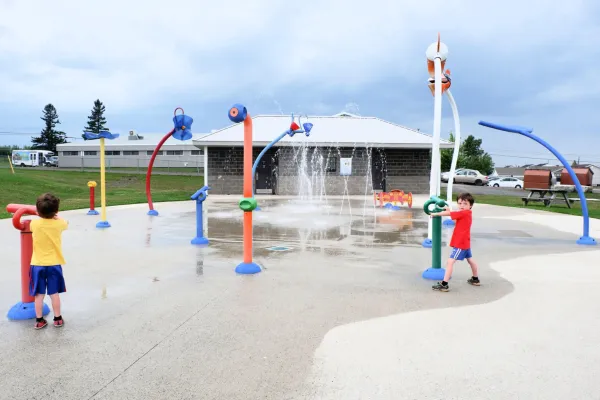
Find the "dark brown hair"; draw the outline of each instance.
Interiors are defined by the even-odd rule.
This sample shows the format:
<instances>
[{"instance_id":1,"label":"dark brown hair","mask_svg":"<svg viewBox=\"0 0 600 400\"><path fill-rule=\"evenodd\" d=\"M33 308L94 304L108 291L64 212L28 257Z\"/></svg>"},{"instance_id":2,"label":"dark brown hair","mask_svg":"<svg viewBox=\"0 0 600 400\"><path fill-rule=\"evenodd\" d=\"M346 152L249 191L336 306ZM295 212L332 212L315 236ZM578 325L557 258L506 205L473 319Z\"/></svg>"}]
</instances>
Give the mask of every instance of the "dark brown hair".
<instances>
[{"instance_id":1,"label":"dark brown hair","mask_svg":"<svg viewBox=\"0 0 600 400\"><path fill-rule=\"evenodd\" d=\"M470 206L474 206L473 205L475 202L475 200L473 196L469 193L462 193L458 195L457 200L461 200L469 202Z\"/></svg>"},{"instance_id":2,"label":"dark brown hair","mask_svg":"<svg viewBox=\"0 0 600 400\"><path fill-rule=\"evenodd\" d=\"M46 193L40 196L39 196L36 202L36 208L38 213L40 217L47 219L52 219L57 213L59 209L60 202L59 198L50 193Z\"/></svg>"}]
</instances>

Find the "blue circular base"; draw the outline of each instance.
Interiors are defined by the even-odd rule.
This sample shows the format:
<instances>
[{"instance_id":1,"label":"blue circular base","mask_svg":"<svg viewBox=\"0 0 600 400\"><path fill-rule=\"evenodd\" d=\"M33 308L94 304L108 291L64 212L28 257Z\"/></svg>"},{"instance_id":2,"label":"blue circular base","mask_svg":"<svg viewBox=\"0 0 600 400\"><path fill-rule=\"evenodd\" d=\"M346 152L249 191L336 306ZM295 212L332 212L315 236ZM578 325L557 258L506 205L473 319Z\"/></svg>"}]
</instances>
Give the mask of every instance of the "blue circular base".
<instances>
[{"instance_id":1,"label":"blue circular base","mask_svg":"<svg viewBox=\"0 0 600 400\"><path fill-rule=\"evenodd\" d=\"M261 211L261 210L260 206L257 205L255 209L252 211Z\"/></svg>"},{"instance_id":2,"label":"blue circular base","mask_svg":"<svg viewBox=\"0 0 600 400\"><path fill-rule=\"evenodd\" d=\"M451 227L455 226L455 222L451 219L445 219L442 223L444 226Z\"/></svg>"},{"instance_id":3,"label":"blue circular base","mask_svg":"<svg viewBox=\"0 0 600 400\"><path fill-rule=\"evenodd\" d=\"M99 221L96 225L97 228L107 228L111 227L110 223L107 221Z\"/></svg>"},{"instance_id":4,"label":"blue circular base","mask_svg":"<svg viewBox=\"0 0 600 400\"><path fill-rule=\"evenodd\" d=\"M423 272L422 277L426 279L442 281L446 272L444 268L429 268Z\"/></svg>"},{"instance_id":5,"label":"blue circular base","mask_svg":"<svg viewBox=\"0 0 600 400\"><path fill-rule=\"evenodd\" d=\"M432 248L432 240L427 238L423 241L422 245L423 247L428 248Z\"/></svg>"},{"instance_id":6,"label":"blue circular base","mask_svg":"<svg viewBox=\"0 0 600 400\"><path fill-rule=\"evenodd\" d=\"M383 207L383 208L397 211L401 209L401 207L400 206L396 206L391 203L386 203Z\"/></svg>"},{"instance_id":7,"label":"blue circular base","mask_svg":"<svg viewBox=\"0 0 600 400\"><path fill-rule=\"evenodd\" d=\"M251 262L252 263L242 263L237 266L235 270L236 273L241 274L254 274L260 272L261 272L261 270L260 266L255 263Z\"/></svg>"},{"instance_id":8,"label":"blue circular base","mask_svg":"<svg viewBox=\"0 0 600 400\"><path fill-rule=\"evenodd\" d=\"M91 210L91 208L87 213L87 215L99 215L99 212L95 210Z\"/></svg>"},{"instance_id":9,"label":"blue circular base","mask_svg":"<svg viewBox=\"0 0 600 400\"><path fill-rule=\"evenodd\" d=\"M584 245L596 245L597 243L595 239L589 236L582 236L577 240L577 244Z\"/></svg>"},{"instance_id":10,"label":"blue circular base","mask_svg":"<svg viewBox=\"0 0 600 400\"><path fill-rule=\"evenodd\" d=\"M209 244L209 240L207 238L203 237L197 237L191 240L191 244L198 245L207 245Z\"/></svg>"},{"instance_id":11,"label":"blue circular base","mask_svg":"<svg viewBox=\"0 0 600 400\"><path fill-rule=\"evenodd\" d=\"M149 210L147 213L147 215L153 216L157 216L160 214L155 210Z\"/></svg>"},{"instance_id":12,"label":"blue circular base","mask_svg":"<svg viewBox=\"0 0 600 400\"><path fill-rule=\"evenodd\" d=\"M23 320L34 319L36 318L35 307L34 302L28 303L19 302L12 307L8 312L7 316L9 320ZM47 304L43 303L43 315L46 315L51 311Z\"/></svg>"}]
</instances>

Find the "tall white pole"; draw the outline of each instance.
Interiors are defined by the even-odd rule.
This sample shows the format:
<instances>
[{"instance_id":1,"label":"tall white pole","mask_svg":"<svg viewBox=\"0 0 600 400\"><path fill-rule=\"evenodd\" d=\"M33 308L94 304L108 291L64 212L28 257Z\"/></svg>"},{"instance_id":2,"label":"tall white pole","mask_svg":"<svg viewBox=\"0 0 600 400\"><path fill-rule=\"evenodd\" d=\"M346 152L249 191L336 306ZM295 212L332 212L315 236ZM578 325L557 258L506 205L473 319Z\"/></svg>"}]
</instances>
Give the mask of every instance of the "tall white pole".
<instances>
[{"instance_id":1,"label":"tall white pole","mask_svg":"<svg viewBox=\"0 0 600 400\"><path fill-rule=\"evenodd\" d=\"M460 121L456 103L451 92L449 88L446 92L452 111L454 123L454 148L451 166L449 173L448 181L447 194L447 203L451 205L453 200L452 192L453 190L453 181L459 153L461 137L460 125Z\"/></svg>"},{"instance_id":2,"label":"tall white pole","mask_svg":"<svg viewBox=\"0 0 600 400\"><path fill-rule=\"evenodd\" d=\"M429 87L434 97L434 113L431 161L430 184L430 196L440 196L440 169L441 165L439 144L440 140L442 109L443 81L443 77L442 73L448 53L447 45L441 43L439 33L438 40L430 45L426 51L427 62L429 77ZM423 247L431 247L433 232L432 219L428 219L428 235L426 239L423 243Z\"/></svg>"},{"instance_id":3,"label":"tall white pole","mask_svg":"<svg viewBox=\"0 0 600 400\"><path fill-rule=\"evenodd\" d=\"M437 53L434 59L434 120L433 127L432 150L432 156L430 178L430 196L439 196L440 166L440 154L439 147L441 127L442 99L442 73L441 56ZM428 236L426 241L431 243L432 235L432 219L429 219L428 224Z\"/></svg>"}]
</instances>

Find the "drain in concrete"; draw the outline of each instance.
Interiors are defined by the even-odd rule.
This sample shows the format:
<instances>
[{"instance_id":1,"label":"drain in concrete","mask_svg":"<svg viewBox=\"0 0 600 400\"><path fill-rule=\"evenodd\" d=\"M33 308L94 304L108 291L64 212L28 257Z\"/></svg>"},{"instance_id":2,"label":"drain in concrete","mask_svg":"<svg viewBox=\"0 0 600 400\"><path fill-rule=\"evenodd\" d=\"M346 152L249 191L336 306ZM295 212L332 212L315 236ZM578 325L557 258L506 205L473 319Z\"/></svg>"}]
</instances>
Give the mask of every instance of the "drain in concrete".
<instances>
[{"instance_id":1,"label":"drain in concrete","mask_svg":"<svg viewBox=\"0 0 600 400\"><path fill-rule=\"evenodd\" d=\"M286 251L291 250L291 248L284 246L272 246L265 249L272 251Z\"/></svg>"}]
</instances>

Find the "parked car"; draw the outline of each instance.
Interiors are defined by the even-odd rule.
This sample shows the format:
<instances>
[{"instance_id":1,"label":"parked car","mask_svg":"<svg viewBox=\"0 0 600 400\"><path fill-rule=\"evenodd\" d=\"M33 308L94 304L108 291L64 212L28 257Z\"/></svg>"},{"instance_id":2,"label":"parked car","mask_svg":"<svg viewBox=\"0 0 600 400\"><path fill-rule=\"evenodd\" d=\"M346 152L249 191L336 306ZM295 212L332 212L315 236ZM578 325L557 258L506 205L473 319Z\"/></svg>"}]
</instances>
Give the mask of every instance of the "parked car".
<instances>
[{"instance_id":1,"label":"parked car","mask_svg":"<svg viewBox=\"0 0 600 400\"><path fill-rule=\"evenodd\" d=\"M48 167L58 167L58 156L51 156L50 158L49 156L44 164L44 165Z\"/></svg>"},{"instance_id":2,"label":"parked car","mask_svg":"<svg viewBox=\"0 0 600 400\"><path fill-rule=\"evenodd\" d=\"M447 172L443 172L441 175L441 181L446 182L448 182L450 172L448 170ZM455 170L455 174L464 169L461 168L459 168Z\"/></svg>"},{"instance_id":3,"label":"parked car","mask_svg":"<svg viewBox=\"0 0 600 400\"><path fill-rule=\"evenodd\" d=\"M494 180L488 183L488 186L497 187L515 188L519 189L523 188L523 181L520 179L512 177L505 177L495 180Z\"/></svg>"},{"instance_id":4,"label":"parked car","mask_svg":"<svg viewBox=\"0 0 600 400\"><path fill-rule=\"evenodd\" d=\"M488 177L480 173L479 171L470 169L462 169L456 172L454 178L454 183L471 184L480 186L487 185L489 181Z\"/></svg>"}]
</instances>

